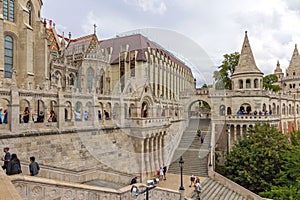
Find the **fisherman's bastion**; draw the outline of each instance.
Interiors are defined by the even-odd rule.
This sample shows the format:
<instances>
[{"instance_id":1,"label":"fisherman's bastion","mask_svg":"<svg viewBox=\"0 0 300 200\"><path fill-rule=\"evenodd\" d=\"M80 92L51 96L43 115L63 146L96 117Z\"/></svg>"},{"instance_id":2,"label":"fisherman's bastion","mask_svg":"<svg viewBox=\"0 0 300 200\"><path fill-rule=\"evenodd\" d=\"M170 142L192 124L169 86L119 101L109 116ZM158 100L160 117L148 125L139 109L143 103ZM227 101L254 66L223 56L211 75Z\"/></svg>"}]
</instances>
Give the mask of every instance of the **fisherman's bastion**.
<instances>
[{"instance_id":1,"label":"fisherman's bastion","mask_svg":"<svg viewBox=\"0 0 300 200\"><path fill-rule=\"evenodd\" d=\"M43 0L0 0L0 106L7 114L7 123L0 124L0 140L1 148L8 146L11 153L16 153L22 164L22 174L7 176L3 170L0 171L0 199L57 200L71 199L110 200L145 199L144 193L132 198L130 180L134 177L138 177L138 187L146 189L146 182L155 176L157 169L166 165L168 169L167 174L180 174L179 160L181 155L184 160L183 173L186 178L193 174L201 177L203 186L202 199L236 199L240 200L253 199L264 199L229 180L214 171L216 151L227 151L242 138L247 129L261 122L266 122L285 133L299 128L300 122L299 104L300 70L300 57L296 46L291 56L291 60L285 74L278 63L274 63L274 74L278 76L281 92L272 92L263 88L262 80L264 75L256 64L246 31L242 45L240 59L232 78L232 90L216 90L212 87L196 88L196 80L190 68L182 61L158 44L139 33L103 40L96 35L96 29L89 35L73 39L71 33L57 33L54 22L43 19L40 13L43 6ZM187 186L185 190L172 189L159 185L150 192L150 199L161 200L172 199L193 199ZM30 156L34 156L40 165L41 170L38 176L29 176L28 167ZM199 127L205 135L204 143L200 144L194 136ZM24 120L24 111L27 106L29 113L29 121ZM53 110L57 120L47 120ZM237 114L241 109L248 114Z\"/></svg>"}]
</instances>

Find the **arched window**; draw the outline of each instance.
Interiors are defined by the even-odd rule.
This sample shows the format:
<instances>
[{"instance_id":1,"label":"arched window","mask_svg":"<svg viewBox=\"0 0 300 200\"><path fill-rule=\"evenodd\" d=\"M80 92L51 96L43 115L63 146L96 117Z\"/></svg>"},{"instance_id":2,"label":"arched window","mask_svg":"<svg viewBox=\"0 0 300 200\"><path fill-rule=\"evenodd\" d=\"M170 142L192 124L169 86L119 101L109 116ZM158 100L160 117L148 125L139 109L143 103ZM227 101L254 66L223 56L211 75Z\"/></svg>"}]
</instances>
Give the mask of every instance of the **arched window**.
<instances>
[{"instance_id":1,"label":"arched window","mask_svg":"<svg viewBox=\"0 0 300 200\"><path fill-rule=\"evenodd\" d=\"M70 74L69 77L69 84L72 86L74 86L74 83L75 79L74 81L75 78L73 74Z\"/></svg>"},{"instance_id":2,"label":"arched window","mask_svg":"<svg viewBox=\"0 0 300 200\"><path fill-rule=\"evenodd\" d=\"M221 105L220 108L219 112L220 116L225 116L225 109L226 109L225 105Z\"/></svg>"},{"instance_id":3,"label":"arched window","mask_svg":"<svg viewBox=\"0 0 300 200\"><path fill-rule=\"evenodd\" d=\"M254 88L258 88L258 79L255 79L254 82Z\"/></svg>"},{"instance_id":4,"label":"arched window","mask_svg":"<svg viewBox=\"0 0 300 200\"><path fill-rule=\"evenodd\" d=\"M239 80L239 89L242 89L243 87L243 80Z\"/></svg>"},{"instance_id":5,"label":"arched window","mask_svg":"<svg viewBox=\"0 0 300 200\"><path fill-rule=\"evenodd\" d=\"M5 20L10 20L8 21L14 22L14 0L3 0L3 16Z\"/></svg>"},{"instance_id":6,"label":"arched window","mask_svg":"<svg viewBox=\"0 0 300 200\"><path fill-rule=\"evenodd\" d=\"M285 115L285 104L283 104L282 109L282 114Z\"/></svg>"},{"instance_id":7,"label":"arched window","mask_svg":"<svg viewBox=\"0 0 300 200\"><path fill-rule=\"evenodd\" d=\"M92 90L93 84L93 69L91 68L89 68L88 71L87 86L89 92L93 91Z\"/></svg>"},{"instance_id":8,"label":"arched window","mask_svg":"<svg viewBox=\"0 0 300 200\"><path fill-rule=\"evenodd\" d=\"M246 88L251 88L251 86L250 79L247 79L246 82Z\"/></svg>"},{"instance_id":9,"label":"arched window","mask_svg":"<svg viewBox=\"0 0 300 200\"><path fill-rule=\"evenodd\" d=\"M28 10L28 22L31 27L32 23L32 6L30 1L28 1L26 5L26 7Z\"/></svg>"},{"instance_id":10,"label":"arched window","mask_svg":"<svg viewBox=\"0 0 300 200\"><path fill-rule=\"evenodd\" d=\"M4 49L5 53L4 54L4 64L5 62L4 71L4 77L7 78L12 78L13 60L13 53L14 55L13 48L13 38L10 36L5 36L5 40Z\"/></svg>"},{"instance_id":11,"label":"arched window","mask_svg":"<svg viewBox=\"0 0 300 200\"><path fill-rule=\"evenodd\" d=\"M100 94L103 94L104 92L104 72L105 71L101 70L100 75L100 79L99 84Z\"/></svg>"}]
</instances>

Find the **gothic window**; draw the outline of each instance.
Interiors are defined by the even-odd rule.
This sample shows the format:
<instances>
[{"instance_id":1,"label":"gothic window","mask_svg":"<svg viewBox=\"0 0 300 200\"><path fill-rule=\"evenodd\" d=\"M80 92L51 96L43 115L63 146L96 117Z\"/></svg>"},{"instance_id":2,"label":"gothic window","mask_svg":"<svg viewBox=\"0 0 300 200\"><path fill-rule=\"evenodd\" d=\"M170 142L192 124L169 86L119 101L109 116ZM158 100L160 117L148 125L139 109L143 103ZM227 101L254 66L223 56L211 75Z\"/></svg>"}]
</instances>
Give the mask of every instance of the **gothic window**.
<instances>
[{"instance_id":1,"label":"gothic window","mask_svg":"<svg viewBox=\"0 0 300 200\"><path fill-rule=\"evenodd\" d=\"M251 86L250 79L247 79L246 82L246 88L251 88Z\"/></svg>"},{"instance_id":2,"label":"gothic window","mask_svg":"<svg viewBox=\"0 0 300 200\"><path fill-rule=\"evenodd\" d=\"M243 89L243 80L239 80L239 89Z\"/></svg>"},{"instance_id":3,"label":"gothic window","mask_svg":"<svg viewBox=\"0 0 300 200\"><path fill-rule=\"evenodd\" d=\"M4 53L4 77L7 78L12 78L13 60L13 38L10 36L5 36Z\"/></svg>"},{"instance_id":4,"label":"gothic window","mask_svg":"<svg viewBox=\"0 0 300 200\"><path fill-rule=\"evenodd\" d=\"M131 77L135 77L135 52L131 52L130 55L130 75Z\"/></svg>"},{"instance_id":5,"label":"gothic window","mask_svg":"<svg viewBox=\"0 0 300 200\"><path fill-rule=\"evenodd\" d=\"M8 21L14 22L14 0L3 0L3 16L5 20L10 20Z\"/></svg>"},{"instance_id":6,"label":"gothic window","mask_svg":"<svg viewBox=\"0 0 300 200\"><path fill-rule=\"evenodd\" d=\"M227 115L231 115L232 114L231 107L228 107L227 110Z\"/></svg>"},{"instance_id":7,"label":"gothic window","mask_svg":"<svg viewBox=\"0 0 300 200\"><path fill-rule=\"evenodd\" d=\"M74 78L75 79L73 74L70 74L69 77L69 85L74 86L74 80L75 82Z\"/></svg>"},{"instance_id":8,"label":"gothic window","mask_svg":"<svg viewBox=\"0 0 300 200\"><path fill-rule=\"evenodd\" d=\"M28 10L28 21L29 25L32 25L32 6L30 2L28 0L26 7Z\"/></svg>"},{"instance_id":9,"label":"gothic window","mask_svg":"<svg viewBox=\"0 0 300 200\"><path fill-rule=\"evenodd\" d=\"M226 110L225 105L221 105L219 111L220 116L225 116L225 108Z\"/></svg>"},{"instance_id":10,"label":"gothic window","mask_svg":"<svg viewBox=\"0 0 300 200\"><path fill-rule=\"evenodd\" d=\"M282 109L282 114L285 115L285 104L283 104Z\"/></svg>"},{"instance_id":11,"label":"gothic window","mask_svg":"<svg viewBox=\"0 0 300 200\"><path fill-rule=\"evenodd\" d=\"M88 75L87 80L87 88L89 92L91 92L93 87L93 69L91 68L89 68L88 71L87 77Z\"/></svg>"},{"instance_id":12,"label":"gothic window","mask_svg":"<svg viewBox=\"0 0 300 200\"><path fill-rule=\"evenodd\" d=\"M103 94L104 92L104 73L102 70L100 73L100 79L99 84L100 94Z\"/></svg>"},{"instance_id":13,"label":"gothic window","mask_svg":"<svg viewBox=\"0 0 300 200\"><path fill-rule=\"evenodd\" d=\"M258 88L258 79L255 79L254 82L254 88Z\"/></svg>"},{"instance_id":14,"label":"gothic window","mask_svg":"<svg viewBox=\"0 0 300 200\"><path fill-rule=\"evenodd\" d=\"M120 79L121 93L124 89L125 85L125 54L122 54L120 57Z\"/></svg>"},{"instance_id":15,"label":"gothic window","mask_svg":"<svg viewBox=\"0 0 300 200\"><path fill-rule=\"evenodd\" d=\"M297 75L296 74L294 70L293 72L293 76Z\"/></svg>"}]
</instances>

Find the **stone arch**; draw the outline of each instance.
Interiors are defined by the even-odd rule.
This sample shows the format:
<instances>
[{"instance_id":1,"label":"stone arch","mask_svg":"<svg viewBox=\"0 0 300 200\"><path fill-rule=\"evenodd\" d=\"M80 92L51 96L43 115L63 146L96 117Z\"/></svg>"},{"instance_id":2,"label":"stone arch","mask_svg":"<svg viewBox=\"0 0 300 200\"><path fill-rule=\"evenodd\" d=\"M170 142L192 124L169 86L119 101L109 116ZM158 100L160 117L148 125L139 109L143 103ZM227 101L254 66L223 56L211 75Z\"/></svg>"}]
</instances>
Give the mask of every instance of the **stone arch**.
<instances>
[{"instance_id":1,"label":"stone arch","mask_svg":"<svg viewBox=\"0 0 300 200\"><path fill-rule=\"evenodd\" d=\"M231 115L232 113L231 107L227 107L227 115Z\"/></svg>"},{"instance_id":2,"label":"stone arch","mask_svg":"<svg viewBox=\"0 0 300 200\"><path fill-rule=\"evenodd\" d=\"M79 101L78 100L75 104L74 115L75 113L75 120L77 121L81 121L82 119L83 106L81 102Z\"/></svg>"},{"instance_id":3,"label":"stone arch","mask_svg":"<svg viewBox=\"0 0 300 200\"><path fill-rule=\"evenodd\" d=\"M276 104L274 102L272 105L272 113L274 114L278 114L276 111Z\"/></svg>"},{"instance_id":4,"label":"stone arch","mask_svg":"<svg viewBox=\"0 0 300 200\"><path fill-rule=\"evenodd\" d=\"M243 114L247 114L251 113L252 109L251 105L248 103L243 103L242 105L241 103L240 110L241 111L243 112Z\"/></svg>"},{"instance_id":5,"label":"stone arch","mask_svg":"<svg viewBox=\"0 0 300 200\"><path fill-rule=\"evenodd\" d=\"M103 113L104 108L103 110L103 106L102 102L99 102L98 105L98 120L102 120L103 119L103 115L104 111Z\"/></svg>"},{"instance_id":6,"label":"stone arch","mask_svg":"<svg viewBox=\"0 0 300 200\"><path fill-rule=\"evenodd\" d=\"M131 117L136 117L136 115L134 111L135 105L134 103L131 103L128 110L128 116Z\"/></svg>"},{"instance_id":7,"label":"stone arch","mask_svg":"<svg viewBox=\"0 0 300 200\"><path fill-rule=\"evenodd\" d=\"M266 110L266 104L264 102L262 106L262 111L265 112Z\"/></svg>"},{"instance_id":8,"label":"stone arch","mask_svg":"<svg viewBox=\"0 0 300 200\"><path fill-rule=\"evenodd\" d=\"M88 120L93 120L94 118L94 108L92 102L88 101L85 106L85 111L83 112L87 112L88 116Z\"/></svg>"},{"instance_id":9,"label":"stone arch","mask_svg":"<svg viewBox=\"0 0 300 200\"><path fill-rule=\"evenodd\" d=\"M58 70L57 70L52 74L51 78L51 82L58 86L61 86L62 84L62 73Z\"/></svg>"},{"instance_id":10,"label":"stone arch","mask_svg":"<svg viewBox=\"0 0 300 200\"><path fill-rule=\"evenodd\" d=\"M46 105L45 107L45 102L39 99L35 101L34 100L34 104L32 110L32 118L34 121L37 120L38 116L41 115L45 115Z\"/></svg>"},{"instance_id":11,"label":"stone arch","mask_svg":"<svg viewBox=\"0 0 300 200\"><path fill-rule=\"evenodd\" d=\"M250 79L246 79L246 87L247 89L251 88L251 80Z\"/></svg>"},{"instance_id":12,"label":"stone arch","mask_svg":"<svg viewBox=\"0 0 300 200\"><path fill-rule=\"evenodd\" d=\"M210 115L211 109L211 108L208 102L204 100L200 99L195 99L195 100L189 103L188 110L188 117L200 117Z\"/></svg>"},{"instance_id":13,"label":"stone arch","mask_svg":"<svg viewBox=\"0 0 300 200\"><path fill-rule=\"evenodd\" d=\"M279 105L277 105L276 114L279 115L280 113L280 109Z\"/></svg>"},{"instance_id":14,"label":"stone arch","mask_svg":"<svg viewBox=\"0 0 300 200\"><path fill-rule=\"evenodd\" d=\"M286 113L286 109L285 111L286 108L285 103L283 103L282 108L282 114L285 115Z\"/></svg>"},{"instance_id":15,"label":"stone arch","mask_svg":"<svg viewBox=\"0 0 300 200\"><path fill-rule=\"evenodd\" d=\"M141 117L147 118L146 117L152 116L153 102L152 98L149 96L144 96L142 101L141 108Z\"/></svg>"},{"instance_id":16,"label":"stone arch","mask_svg":"<svg viewBox=\"0 0 300 200\"><path fill-rule=\"evenodd\" d=\"M225 114L226 106L224 105L220 105L219 110L219 115L221 116L225 116Z\"/></svg>"},{"instance_id":17,"label":"stone arch","mask_svg":"<svg viewBox=\"0 0 300 200\"><path fill-rule=\"evenodd\" d=\"M105 106L104 112L105 118L106 120L110 120L111 118L111 107L112 107L110 102L107 102Z\"/></svg>"},{"instance_id":18,"label":"stone arch","mask_svg":"<svg viewBox=\"0 0 300 200\"><path fill-rule=\"evenodd\" d=\"M68 102L65 102L64 117L65 121L71 121L72 119L72 103L70 101L66 101Z\"/></svg>"},{"instance_id":19,"label":"stone arch","mask_svg":"<svg viewBox=\"0 0 300 200\"><path fill-rule=\"evenodd\" d=\"M30 113L31 111L30 102L26 99L22 99L20 100L19 113L19 121L20 123L23 122L22 119L23 113L27 107L28 108Z\"/></svg>"}]
</instances>

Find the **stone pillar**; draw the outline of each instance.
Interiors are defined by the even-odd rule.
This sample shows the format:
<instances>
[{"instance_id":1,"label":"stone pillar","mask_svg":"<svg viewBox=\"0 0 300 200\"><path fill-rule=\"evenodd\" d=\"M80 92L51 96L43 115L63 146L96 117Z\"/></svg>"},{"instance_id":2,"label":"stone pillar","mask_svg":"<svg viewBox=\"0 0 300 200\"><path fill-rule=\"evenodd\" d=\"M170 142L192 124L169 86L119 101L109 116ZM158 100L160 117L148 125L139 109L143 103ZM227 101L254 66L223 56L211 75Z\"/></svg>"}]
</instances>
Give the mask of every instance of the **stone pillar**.
<instances>
[{"instance_id":1,"label":"stone pillar","mask_svg":"<svg viewBox=\"0 0 300 200\"><path fill-rule=\"evenodd\" d=\"M236 143L237 139L237 125L235 123L234 128L234 140Z\"/></svg>"},{"instance_id":2,"label":"stone pillar","mask_svg":"<svg viewBox=\"0 0 300 200\"><path fill-rule=\"evenodd\" d=\"M140 145L139 143L140 147L140 182L143 182L143 177L145 177L145 159L144 154L145 156L144 151L144 140L142 139L139 141Z\"/></svg>"},{"instance_id":3,"label":"stone pillar","mask_svg":"<svg viewBox=\"0 0 300 200\"><path fill-rule=\"evenodd\" d=\"M161 167L164 163L165 164L163 160L163 153L162 138L162 133L160 132L158 139L159 153L159 164Z\"/></svg>"},{"instance_id":4,"label":"stone pillar","mask_svg":"<svg viewBox=\"0 0 300 200\"><path fill-rule=\"evenodd\" d=\"M243 125L240 125L240 136L242 140L243 138Z\"/></svg>"},{"instance_id":5,"label":"stone pillar","mask_svg":"<svg viewBox=\"0 0 300 200\"><path fill-rule=\"evenodd\" d=\"M150 152L150 160L151 172L156 172L157 169L155 167L154 152L154 146L153 148L154 144L154 137L151 137L150 140L150 146L149 144L150 148L149 150Z\"/></svg>"},{"instance_id":6,"label":"stone pillar","mask_svg":"<svg viewBox=\"0 0 300 200\"><path fill-rule=\"evenodd\" d=\"M17 89L16 88L12 88L11 91L11 96L10 103L8 106L8 123L10 127L10 131L13 133L15 133L19 131L19 125L20 115L19 117L20 112L19 108L20 104L19 93Z\"/></svg>"},{"instance_id":7,"label":"stone pillar","mask_svg":"<svg viewBox=\"0 0 300 200\"><path fill-rule=\"evenodd\" d=\"M149 150L149 145L150 141L149 138L146 138L144 141L145 145L144 146L144 151L145 167L146 175L148 175L148 171L149 172L151 171L150 167L150 163L149 161L150 157Z\"/></svg>"},{"instance_id":8,"label":"stone pillar","mask_svg":"<svg viewBox=\"0 0 300 200\"><path fill-rule=\"evenodd\" d=\"M65 101L64 96L62 91L58 91L58 104L56 106L58 107L55 109L53 109L58 111L57 115L57 119L58 129L61 130L64 128L65 128L65 120L64 115L65 109L64 111L65 105Z\"/></svg>"}]
</instances>

